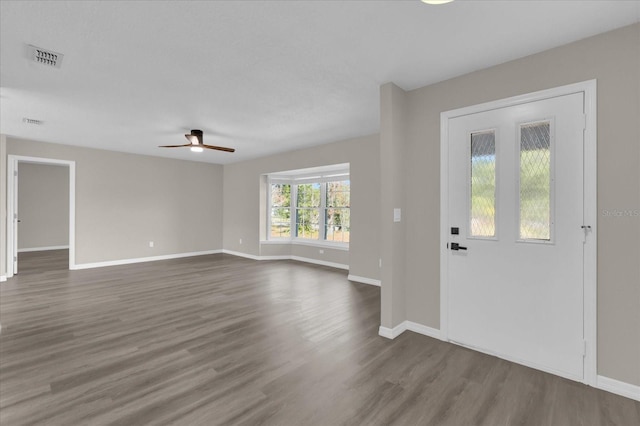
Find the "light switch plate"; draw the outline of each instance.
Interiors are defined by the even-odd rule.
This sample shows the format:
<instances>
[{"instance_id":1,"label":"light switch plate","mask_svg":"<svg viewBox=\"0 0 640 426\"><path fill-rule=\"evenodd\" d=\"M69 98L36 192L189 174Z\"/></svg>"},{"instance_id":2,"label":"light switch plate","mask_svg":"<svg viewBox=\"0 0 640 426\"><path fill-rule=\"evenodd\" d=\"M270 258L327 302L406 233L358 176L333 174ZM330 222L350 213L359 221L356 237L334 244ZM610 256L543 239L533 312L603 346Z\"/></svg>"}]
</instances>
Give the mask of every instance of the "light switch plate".
<instances>
[{"instance_id":1,"label":"light switch plate","mask_svg":"<svg viewBox=\"0 0 640 426\"><path fill-rule=\"evenodd\" d=\"M400 222L401 220L401 209L399 208L394 208L394 216L393 218L394 222Z\"/></svg>"}]
</instances>

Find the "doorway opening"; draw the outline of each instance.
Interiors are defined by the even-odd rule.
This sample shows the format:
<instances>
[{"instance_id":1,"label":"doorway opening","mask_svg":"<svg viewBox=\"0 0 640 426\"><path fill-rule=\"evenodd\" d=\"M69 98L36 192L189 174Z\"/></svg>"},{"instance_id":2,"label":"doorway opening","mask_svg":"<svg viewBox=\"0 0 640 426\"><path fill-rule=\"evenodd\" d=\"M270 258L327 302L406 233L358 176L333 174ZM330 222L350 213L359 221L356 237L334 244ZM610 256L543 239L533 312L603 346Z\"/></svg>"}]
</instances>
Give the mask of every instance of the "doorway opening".
<instances>
[{"instance_id":1,"label":"doorway opening","mask_svg":"<svg viewBox=\"0 0 640 426\"><path fill-rule=\"evenodd\" d=\"M75 263L75 161L13 155L8 155L7 200L7 279L19 272L18 262L21 258L27 260L36 268L57 268L61 260L68 256L68 262L63 260L68 265L68 269L74 269ZM50 229L52 235L49 240L41 240L37 230L31 229L20 239L21 214L20 209L21 204L19 195L20 167L26 170L37 170L33 166L55 166L51 171L65 168L68 178L68 210L62 209L56 214L64 214L68 216L68 227L62 226L55 230ZM60 199L49 200L60 207ZM30 177L30 185L37 187L37 182L33 183L33 177ZM25 214L31 215L37 213L32 211L24 211ZM67 233L66 238L59 233ZM48 212L54 215L54 211Z\"/></svg>"}]
</instances>

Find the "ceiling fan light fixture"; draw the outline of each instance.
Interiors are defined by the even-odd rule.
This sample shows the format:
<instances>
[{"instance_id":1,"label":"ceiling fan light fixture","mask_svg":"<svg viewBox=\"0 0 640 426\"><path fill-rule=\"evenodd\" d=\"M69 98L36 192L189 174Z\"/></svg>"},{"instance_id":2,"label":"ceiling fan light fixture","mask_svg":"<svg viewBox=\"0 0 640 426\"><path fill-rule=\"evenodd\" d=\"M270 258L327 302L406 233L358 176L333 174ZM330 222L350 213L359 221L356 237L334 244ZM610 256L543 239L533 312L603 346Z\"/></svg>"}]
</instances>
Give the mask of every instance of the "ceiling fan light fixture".
<instances>
[{"instance_id":1,"label":"ceiling fan light fixture","mask_svg":"<svg viewBox=\"0 0 640 426\"><path fill-rule=\"evenodd\" d=\"M235 148L230 148L218 146L203 144L203 134L202 130L193 129L190 134L184 134L185 138L190 142L188 144L176 145L162 145L158 147L165 148L180 148L189 147L192 152L196 152L200 153L204 151L204 149L214 150L228 152L232 153L235 152Z\"/></svg>"},{"instance_id":2,"label":"ceiling fan light fixture","mask_svg":"<svg viewBox=\"0 0 640 426\"><path fill-rule=\"evenodd\" d=\"M432 5L437 5L449 3L453 1L454 0L420 0L424 3Z\"/></svg>"}]
</instances>

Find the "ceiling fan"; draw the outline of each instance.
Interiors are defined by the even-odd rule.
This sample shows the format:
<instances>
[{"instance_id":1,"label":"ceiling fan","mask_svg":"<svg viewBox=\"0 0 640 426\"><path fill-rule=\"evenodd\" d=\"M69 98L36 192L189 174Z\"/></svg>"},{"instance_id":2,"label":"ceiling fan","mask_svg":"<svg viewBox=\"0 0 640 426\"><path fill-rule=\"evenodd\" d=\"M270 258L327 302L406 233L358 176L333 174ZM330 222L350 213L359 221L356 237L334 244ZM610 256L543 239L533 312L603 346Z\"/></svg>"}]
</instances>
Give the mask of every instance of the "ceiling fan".
<instances>
[{"instance_id":1,"label":"ceiling fan","mask_svg":"<svg viewBox=\"0 0 640 426\"><path fill-rule=\"evenodd\" d=\"M186 134L185 136L190 143L182 145L176 145L158 146L165 148L190 147L191 151L196 152L203 152L205 148L208 149L223 151L228 152L235 152L235 149L231 148L215 146L211 145L207 145L203 143L203 134L202 130L193 129L190 134Z\"/></svg>"}]
</instances>

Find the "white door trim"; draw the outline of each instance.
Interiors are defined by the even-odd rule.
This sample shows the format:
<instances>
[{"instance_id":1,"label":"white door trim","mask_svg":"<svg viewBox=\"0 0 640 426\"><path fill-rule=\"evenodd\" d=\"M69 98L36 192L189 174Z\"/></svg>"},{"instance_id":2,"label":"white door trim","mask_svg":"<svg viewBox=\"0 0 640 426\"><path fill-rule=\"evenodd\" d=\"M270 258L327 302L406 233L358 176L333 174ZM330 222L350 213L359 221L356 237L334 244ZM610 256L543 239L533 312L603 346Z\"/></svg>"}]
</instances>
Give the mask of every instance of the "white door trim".
<instances>
[{"instance_id":1,"label":"white door trim","mask_svg":"<svg viewBox=\"0 0 640 426\"><path fill-rule=\"evenodd\" d=\"M69 167L69 269L75 269L75 161L71 161L36 157L13 155L7 155L7 243L7 278L14 276L14 263L13 258L18 254L13 252L14 230L14 214L16 209L15 202L17 193L16 192L14 173L18 168L18 162L39 164L58 165Z\"/></svg>"},{"instance_id":2,"label":"white door trim","mask_svg":"<svg viewBox=\"0 0 640 426\"><path fill-rule=\"evenodd\" d=\"M449 160L448 139L448 130L449 120L458 117L577 93L584 93L585 130L584 135L584 225L590 226L584 247L584 262L583 266L584 280L584 337L586 344L583 382L592 386L597 386L597 118L596 114L597 96L597 84L595 79L564 86L448 111L441 113L440 169L440 284L440 335L442 340L449 341L448 332L448 253L447 244L449 240L448 181L448 164Z\"/></svg>"}]
</instances>

